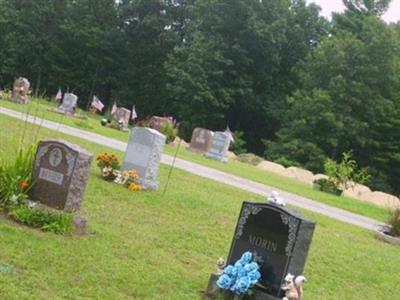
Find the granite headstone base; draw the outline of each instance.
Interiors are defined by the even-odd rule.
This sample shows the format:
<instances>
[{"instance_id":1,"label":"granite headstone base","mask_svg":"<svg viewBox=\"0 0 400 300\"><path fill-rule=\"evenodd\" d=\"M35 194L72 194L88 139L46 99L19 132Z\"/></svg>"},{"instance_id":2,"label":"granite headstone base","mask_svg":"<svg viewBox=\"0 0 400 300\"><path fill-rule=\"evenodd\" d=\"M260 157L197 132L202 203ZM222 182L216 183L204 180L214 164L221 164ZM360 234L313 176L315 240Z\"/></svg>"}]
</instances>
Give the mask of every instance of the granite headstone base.
<instances>
[{"instance_id":1,"label":"granite headstone base","mask_svg":"<svg viewBox=\"0 0 400 300\"><path fill-rule=\"evenodd\" d=\"M65 115L69 117L71 117L82 120L87 120L88 118L87 116L81 115L75 113L71 113L62 109L63 108L52 108L47 110L49 111Z\"/></svg>"},{"instance_id":2,"label":"granite headstone base","mask_svg":"<svg viewBox=\"0 0 400 300\"><path fill-rule=\"evenodd\" d=\"M224 298L226 300L232 300L236 299L234 294L229 294L222 291L217 287L216 282L220 276L215 274L211 274L209 281L207 290L206 294L209 295L209 298L220 296ZM250 296L246 296L242 299L244 300L280 300L282 299L268 294L262 290L257 288L254 288L254 293Z\"/></svg>"}]
</instances>

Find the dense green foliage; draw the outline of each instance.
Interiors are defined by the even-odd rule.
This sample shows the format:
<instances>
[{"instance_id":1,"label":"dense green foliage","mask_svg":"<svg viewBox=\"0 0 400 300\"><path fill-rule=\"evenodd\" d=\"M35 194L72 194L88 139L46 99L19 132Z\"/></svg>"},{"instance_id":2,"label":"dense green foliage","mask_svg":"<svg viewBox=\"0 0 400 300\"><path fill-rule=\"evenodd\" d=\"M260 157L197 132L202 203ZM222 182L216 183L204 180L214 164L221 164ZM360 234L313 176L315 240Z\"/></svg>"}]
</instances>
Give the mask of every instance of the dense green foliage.
<instances>
[{"instance_id":1,"label":"dense green foliage","mask_svg":"<svg viewBox=\"0 0 400 300\"><path fill-rule=\"evenodd\" d=\"M347 189L355 185L356 183L363 184L368 180L370 176L368 174L366 169L358 169L356 161L352 159L352 152L344 152L341 161L338 163L330 159L327 160L324 165L325 173L328 177L328 181L335 187L338 188Z\"/></svg>"},{"instance_id":2,"label":"dense green foliage","mask_svg":"<svg viewBox=\"0 0 400 300\"><path fill-rule=\"evenodd\" d=\"M11 160L10 154L2 151L0 153L0 211L6 210L11 206L21 204L27 197L27 193L32 184L32 171L34 158L36 151L36 145L33 145L26 148L20 148L16 151L16 155Z\"/></svg>"},{"instance_id":3,"label":"dense green foliage","mask_svg":"<svg viewBox=\"0 0 400 300\"><path fill-rule=\"evenodd\" d=\"M387 9L390 0L343 0L347 10L342 14L336 14L331 22L320 17L318 7L303 0L264 1L256 0L120 0L70 0L54 1L0 0L0 87L10 88L15 77L24 76L30 79L34 94L54 96L58 88L75 92L80 97L79 106L86 108L92 95L96 94L109 108L114 101L129 108L135 104L140 116L168 114L175 116L180 124L180 135L188 140L194 127L204 127L219 131L228 125L235 131L242 131L247 150L288 165L298 165L314 171L322 171L325 159L339 160L342 152L353 151L354 158L361 167L370 167L372 187L386 191L400 193L400 71L400 25L389 25L378 19Z\"/></svg>"},{"instance_id":4,"label":"dense green foliage","mask_svg":"<svg viewBox=\"0 0 400 300\"><path fill-rule=\"evenodd\" d=\"M391 233L393 236L400 237L400 208L398 208L391 211L390 217L388 221L388 224L391 225Z\"/></svg>"},{"instance_id":5,"label":"dense green foliage","mask_svg":"<svg viewBox=\"0 0 400 300\"><path fill-rule=\"evenodd\" d=\"M70 232L72 229L72 214L67 212L61 211L57 211L49 209L44 206L40 206L30 207L26 205L21 205L16 207L12 208L9 214L14 220L23 224L38 228L44 231L47 231L59 234L64 234Z\"/></svg>"}]
</instances>

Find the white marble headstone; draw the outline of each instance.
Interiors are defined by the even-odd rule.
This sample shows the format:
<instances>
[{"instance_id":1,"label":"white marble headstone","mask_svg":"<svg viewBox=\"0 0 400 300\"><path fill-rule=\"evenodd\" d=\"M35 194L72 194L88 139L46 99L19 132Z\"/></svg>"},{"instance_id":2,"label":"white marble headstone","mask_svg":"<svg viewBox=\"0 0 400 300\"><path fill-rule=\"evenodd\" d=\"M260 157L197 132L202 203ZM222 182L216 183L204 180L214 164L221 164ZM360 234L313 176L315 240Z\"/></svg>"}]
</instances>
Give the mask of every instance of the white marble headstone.
<instances>
[{"instance_id":1,"label":"white marble headstone","mask_svg":"<svg viewBox=\"0 0 400 300\"><path fill-rule=\"evenodd\" d=\"M122 168L124 170L129 170L134 169L138 172L139 178L139 182L144 189L153 190L157 190L159 186L157 179L157 176L161 157L166 140L166 136L153 129L140 127L136 127L132 130L125 154L124 162Z\"/></svg>"},{"instance_id":2,"label":"white marble headstone","mask_svg":"<svg viewBox=\"0 0 400 300\"><path fill-rule=\"evenodd\" d=\"M60 107L60 109L67 113L73 114L76 106L77 104L78 97L74 94L70 93L65 93L64 96L62 104Z\"/></svg>"},{"instance_id":3,"label":"white marble headstone","mask_svg":"<svg viewBox=\"0 0 400 300\"><path fill-rule=\"evenodd\" d=\"M231 138L227 133L220 131L218 131L214 133L211 144L210 149L205 154L206 157L224 162L228 161L228 157L227 157L229 146L230 146Z\"/></svg>"}]
</instances>

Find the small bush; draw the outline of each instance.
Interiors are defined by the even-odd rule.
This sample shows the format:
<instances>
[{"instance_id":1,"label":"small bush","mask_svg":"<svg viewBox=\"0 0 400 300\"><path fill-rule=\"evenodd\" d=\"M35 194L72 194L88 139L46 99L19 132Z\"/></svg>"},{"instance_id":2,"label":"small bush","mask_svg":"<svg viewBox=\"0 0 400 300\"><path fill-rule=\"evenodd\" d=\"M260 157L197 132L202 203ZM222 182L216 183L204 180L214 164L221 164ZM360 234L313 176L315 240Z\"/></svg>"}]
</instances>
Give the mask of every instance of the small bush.
<instances>
[{"instance_id":1,"label":"small bush","mask_svg":"<svg viewBox=\"0 0 400 300\"><path fill-rule=\"evenodd\" d=\"M342 190L336 187L332 182L327 179L322 178L315 181L314 182L314 187L319 190L325 192L330 193L336 195L340 195L342 192Z\"/></svg>"},{"instance_id":2,"label":"small bush","mask_svg":"<svg viewBox=\"0 0 400 300\"><path fill-rule=\"evenodd\" d=\"M23 224L38 228L44 231L49 231L58 234L64 234L70 232L72 229L72 214L63 211L57 212L49 209L42 206L38 205L32 208L26 205L21 205L12 209L9 214L14 220Z\"/></svg>"},{"instance_id":3,"label":"small bush","mask_svg":"<svg viewBox=\"0 0 400 300\"><path fill-rule=\"evenodd\" d=\"M174 141L178 133L178 128L174 127L173 125L169 123L166 123L161 126L160 131L162 133L166 136L166 143L168 144Z\"/></svg>"},{"instance_id":4,"label":"small bush","mask_svg":"<svg viewBox=\"0 0 400 300\"><path fill-rule=\"evenodd\" d=\"M362 169L358 170L356 161L352 159L352 152L344 152L342 155L342 159L340 163L338 163L330 159L327 160L324 165L325 173L329 178L330 184L334 186L338 189L347 189L353 185L354 183L358 183L362 184L366 182L370 177L367 173L366 169Z\"/></svg>"},{"instance_id":5,"label":"small bush","mask_svg":"<svg viewBox=\"0 0 400 300\"><path fill-rule=\"evenodd\" d=\"M388 224L391 225L391 229L390 233L391 235L396 237L400 237L400 208L396 208L390 213L390 217L388 221Z\"/></svg>"},{"instance_id":6,"label":"small bush","mask_svg":"<svg viewBox=\"0 0 400 300\"><path fill-rule=\"evenodd\" d=\"M234 143L233 141L230 145L230 146L229 150L233 152L237 155L243 154L247 151L246 146L246 142L243 138L244 133L241 131L234 131L233 134Z\"/></svg>"},{"instance_id":7,"label":"small bush","mask_svg":"<svg viewBox=\"0 0 400 300\"><path fill-rule=\"evenodd\" d=\"M277 158L279 159L274 160L274 162L281 165L285 167L301 167L301 166L298 162L288 159L284 157Z\"/></svg>"},{"instance_id":8,"label":"small bush","mask_svg":"<svg viewBox=\"0 0 400 300\"><path fill-rule=\"evenodd\" d=\"M263 158L260 157L252 153L242 153L237 156L237 160L244 163L250 164L255 166L259 164L259 163L263 161Z\"/></svg>"}]
</instances>

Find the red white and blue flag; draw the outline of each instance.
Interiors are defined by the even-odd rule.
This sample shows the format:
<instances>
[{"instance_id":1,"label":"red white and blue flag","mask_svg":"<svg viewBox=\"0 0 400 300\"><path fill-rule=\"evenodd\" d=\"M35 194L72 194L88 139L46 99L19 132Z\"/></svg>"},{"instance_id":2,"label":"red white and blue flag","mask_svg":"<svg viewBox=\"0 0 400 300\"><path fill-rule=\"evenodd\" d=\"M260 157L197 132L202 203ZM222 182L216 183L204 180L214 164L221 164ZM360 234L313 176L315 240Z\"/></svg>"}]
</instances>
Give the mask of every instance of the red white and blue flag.
<instances>
[{"instance_id":1,"label":"red white and blue flag","mask_svg":"<svg viewBox=\"0 0 400 300\"><path fill-rule=\"evenodd\" d=\"M131 119L134 120L137 118L137 112L136 114L135 106L132 107L131 115Z\"/></svg>"},{"instance_id":2,"label":"red white and blue flag","mask_svg":"<svg viewBox=\"0 0 400 300\"><path fill-rule=\"evenodd\" d=\"M115 102L114 103L112 107L111 112L112 115L116 112L118 108Z\"/></svg>"},{"instance_id":3,"label":"red white and blue flag","mask_svg":"<svg viewBox=\"0 0 400 300\"><path fill-rule=\"evenodd\" d=\"M99 100L97 96L94 95L93 98L91 105L91 106L95 108L99 111L102 111L103 107L104 109L104 104Z\"/></svg>"},{"instance_id":4,"label":"red white and blue flag","mask_svg":"<svg viewBox=\"0 0 400 300\"><path fill-rule=\"evenodd\" d=\"M57 93L55 97L55 99L57 102L61 102L62 98L62 92L60 88L59 88Z\"/></svg>"}]
</instances>

